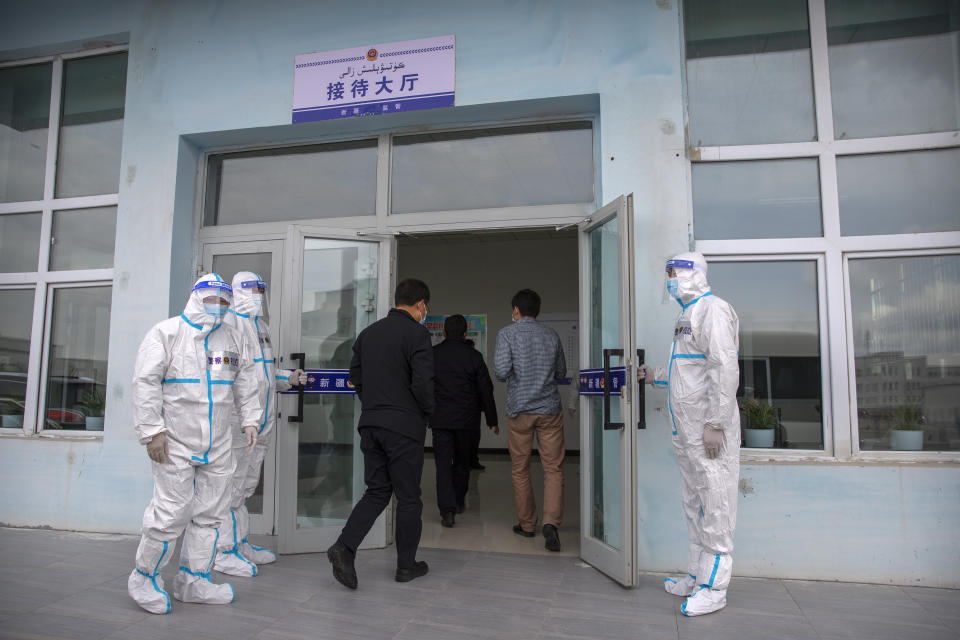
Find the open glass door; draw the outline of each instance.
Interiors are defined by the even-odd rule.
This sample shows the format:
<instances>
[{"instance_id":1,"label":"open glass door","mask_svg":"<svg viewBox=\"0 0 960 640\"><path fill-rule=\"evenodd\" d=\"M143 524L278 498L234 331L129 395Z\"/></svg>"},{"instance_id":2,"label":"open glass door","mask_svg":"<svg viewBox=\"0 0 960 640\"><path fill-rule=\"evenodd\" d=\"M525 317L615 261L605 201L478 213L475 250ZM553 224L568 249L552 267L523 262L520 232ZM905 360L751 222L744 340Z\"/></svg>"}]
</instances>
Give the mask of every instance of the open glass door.
<instances>
[{"instance_id":1,"label":"open glass door","mask_svg":"<svg viewBox=\"0 0 960 640\"><path fill-rule=\"evenodd\" d=\"M587 365L580 371L581 427L581 558L625 586L634 586L638 582L636 516L636 429L639 414L636 407L635 368L633 273L632 198L621 196L598 211L580 226L580 250L581 366Z\"/></svg>"},{"instance_id":2,"label":"open glass door","mask_svg":"<svg viewBox=\"0 0 960 640\"><path fill-rule=\"evenodd\" d=\"M355 233L320 229L296 225L291 227L286 241L293 258L288 261L284 305L285 339L283 343L284 368L304 367L310 376L306 392L285 394L281 403L283 414L278 424L278 459L280 494L279 544L281 553L323 552L335 542L355 503L364 494L363 461L357 428L361 403L346 383L354 341L359 333L389 310L389 286L393 238L358 240ZM387 540L388 509L365 539L363 547L385 546Z\"/></svg>"},{"instance_id":3,"label":"open glass door","mask_svg":"<svg viewBox=\"0 0 960 640\"><path fill-rule=\"evenodd\" d=\"M266 282L270 293L266 320L271 331L271 339L276 343L280 338L280 298L282 270L282 254L283 242L279 240L228 242L204 244L200 268L202 272L211 271L217 273L227 282L231 282L235 274L240 271L250 271L258 274ZM251 517L249 530L256 534L271 534L275 532L276 502L276 459L273 448L266 456L260 481L254 494L246 503Z\"/></svg>"}]
</instances>

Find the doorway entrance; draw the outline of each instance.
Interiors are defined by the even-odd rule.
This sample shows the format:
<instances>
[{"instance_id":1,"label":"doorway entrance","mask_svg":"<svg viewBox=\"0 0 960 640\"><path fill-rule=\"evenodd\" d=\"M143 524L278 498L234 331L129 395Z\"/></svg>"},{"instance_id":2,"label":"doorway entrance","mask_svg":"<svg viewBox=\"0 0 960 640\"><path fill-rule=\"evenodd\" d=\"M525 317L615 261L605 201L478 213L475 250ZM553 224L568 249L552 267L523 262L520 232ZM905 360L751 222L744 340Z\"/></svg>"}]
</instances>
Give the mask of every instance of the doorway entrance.
<instances>
[{"instance_id":1,"label":"doorway entrance","mask_svg":"<svg viewBox=\"0 0 960 640\"><path fill-rule=\"evenodd\" d=\"M580 419L569 419L568 449L579 450L579 528L562 531L568 545L579 536L579 556L627 587L637 583L636 433L642 411L632 370L635 362L632 242L632 197L624 196L577 223L544 228L545 219L506 228L498 224L448 226L442 235L431 225L364 231L351 228L289 224L285 233L262 239L207 238L201 264L220 268L228 280L232 266L255 258L270 268L270 324L280 369L301 366L310 371L311 383L305 392L284 394L274 406L279 412L274 461L265 468L262 505L255 531L278 534L280 553L322 552L335 541L353 504L363 495L362 462L356 426L360 403L345 385L350 347L361 330L388 312L397 278L407 273L430 283L435 311L489 316L487 343L482 348L490 362L497 329L506 325L511 294L523 287L537 288L545 302L540 319L568 332L565 347L571 382L564 394L568 409L575 407ZM392 511L388 508L365 540L363 547L380 547L392 542ZM495 507L513 519L511 499ZM480 447L500 449L488 433ZM435 496L425 495L427 518ZM531 254L560 259L531 261ZM498 408L502 411L505 398L501 389ZM428 255L431 264L417 262Z\"/></svg>"}]
</instances>

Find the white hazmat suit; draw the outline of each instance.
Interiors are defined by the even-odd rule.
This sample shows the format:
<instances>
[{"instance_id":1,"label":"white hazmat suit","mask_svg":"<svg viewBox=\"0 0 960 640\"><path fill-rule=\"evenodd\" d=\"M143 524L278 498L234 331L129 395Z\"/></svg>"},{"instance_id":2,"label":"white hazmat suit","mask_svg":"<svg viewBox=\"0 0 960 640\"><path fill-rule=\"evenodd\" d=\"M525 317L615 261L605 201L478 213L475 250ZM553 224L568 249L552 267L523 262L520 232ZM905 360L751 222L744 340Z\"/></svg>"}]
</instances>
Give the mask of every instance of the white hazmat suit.
<instances>
[{"instance_id":1,"label":"white hazmat suit","mask_svg":"<svg viewBox=\"0 0 960 640\"><path fill-rule=\"evenodd\" d=\"M143 516L142 536L136 555L136 567L128 579L128 593L142 607L152 613L168 613L172 605L159 574L173 554L177 539L186 529L172 595L183 602L226 603L233 601L234 591L230 584L214 584L210 579L218 533L217 528L228 512L229 484L236 466L232 452L234 431L240 432L241 425L248 425L251 440L256 436L253 427L263 421L263 401L254 360L238 332L208 312L218 305L205 305L203 299L230 302L230 286L213 273L199 279L181 315L158 323L147 334L138 350L132 387L135 428L142 444L167 441L160 462L153 460L154 494ZM241 414L241 423L235 422L235 410Z\"/></svg>"},{"instance_id":2,"label":"white hazmat suit","mask_svg":"<svg viewBox=\"0 0 960 640\"><path fill-rule=\"evenodd\" d=\"M271 550L253 545L247 539L249 531L249 515L245 503L254 493L258 484L264 459L272 443L277 419L276 392L288 390L293 384L301 383L302 371L277 370L269 329L262 317L266 302L266 284L257 274L250 272L238 272L233 279L234 302L225 319L225 324L237 329L248 348L254 355L256 381L265 399L265 410L263 420L257 424L258 438L253 450L247 451L243 434L235 432L233 448L237 464L230 487L229 513L221 526L217 555L214 568L223 573L240 576L256 576L257 565L275 562L276 556Z\"/></svg>"},{"instance_id":3,"label":"white hazmat suit","mask_svg":"<svg viewBox=\"0 0 960 640\"><path fill-rule=\"evenodd\" d=\"M689 535L688 575L665 579L664 588L674 595L690 596L680 609L686 616L700 615L721 609L726 605L726 592L732 572L732 552L736 517L739 474L740 424L736 393L739 382L738 347L739 320L731 305L711 293L707 280L707 264L700 253L682 253L667 262L667 271L675 275L675 281L667 284L671 294L680 304L682 309L675 326L669 369L643 367L646 382L669 390L668 406L673 428L673 443L682 477L682 499Z\"/></svg>"}]
</instances>

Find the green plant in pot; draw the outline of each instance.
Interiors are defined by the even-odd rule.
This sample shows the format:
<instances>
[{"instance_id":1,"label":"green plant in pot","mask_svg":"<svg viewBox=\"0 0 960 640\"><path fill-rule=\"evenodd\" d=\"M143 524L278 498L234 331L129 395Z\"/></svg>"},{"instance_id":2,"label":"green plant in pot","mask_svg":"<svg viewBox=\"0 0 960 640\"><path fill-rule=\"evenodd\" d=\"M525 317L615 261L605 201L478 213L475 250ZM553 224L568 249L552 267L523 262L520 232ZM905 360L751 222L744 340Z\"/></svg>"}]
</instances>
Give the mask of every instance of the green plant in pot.
<instances>
[{"instance_id":1,"label":"green plant in pot","mask_svg":"<svg viewBox=\"0 0 960 640\"><path fill-rule=\"evenodd\" d=\"M778 420L777 410L771 404L754 399L745 399L740 401L740 410L743 414L742 428L744 436L744 446L751 448L772 448L775 440L775 430Z\"/></svg>"},{"instance_id":2,"label":"green plant in pot","mask_svg":"<svg viewBox=\"0 0 960 640\"><path fill-rule=\"evenodd\" d=\"M892 407L892 427L890 432L891 450L921 450L923 445L923 432L922 427L924 420L922 404L906 403Z\"/></svg>"},{"instance_id":3,"label":"green plant in pot","mask_svg":"<svg viewBox=\"0 0 960 640\"><path fill-rule=\"evenodd\" d=\"M86 430L102 431L103 429L105 402L105 395L98 387L94 387L84 392L80 401L78 404L83 410L86 415Z\"/></svg>"}]
</instances>

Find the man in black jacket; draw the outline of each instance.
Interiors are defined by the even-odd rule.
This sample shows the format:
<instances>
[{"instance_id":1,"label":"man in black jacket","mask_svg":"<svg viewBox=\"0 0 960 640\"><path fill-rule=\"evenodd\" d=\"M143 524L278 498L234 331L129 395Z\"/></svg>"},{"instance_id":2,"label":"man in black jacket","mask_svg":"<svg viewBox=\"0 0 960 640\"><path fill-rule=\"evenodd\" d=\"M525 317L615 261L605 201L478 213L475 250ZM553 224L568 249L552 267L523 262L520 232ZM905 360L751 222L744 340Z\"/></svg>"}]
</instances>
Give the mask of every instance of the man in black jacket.
<instances>
[{"instance_id":1,"label":"man in black jacket","mask_svg":"<svg viewBox=\"0 0 960 640\"><path fill-rule=\"evenodd\" d=\"M492 382L481 354L466 342L467 323L463 315L447 316L444 325L445 340L433 348L435 375L435 388L436 406L430 420L430 425L433 431L433 444L436 469L437 502L444 527L454 527L456 513L463 511L469 479L475 436L480 431L480 414L482 410L486 417L487 425L499 433L498 422Z\"/></svg>"},{"instance_id":2,"label":"man in black jacket","mask_svg":"<svg viewBox=\"0 0 960 640\"><path fill-rule=\"evenodd\" d=\"M418 279L406 279L398 284L395 294L395 307L383 318L362 331L354 344L349 379L361 402L362 410L358 425L364 461L366 491L351 513L337 541L327 552L336 580L351 589L358 587L354 562L356 550L394 494L397 498L396 541L398 560L395 578L399 582L405 582L426 574L428 570L427 562L415 560L422 527L422 505L420 487L424 456L423 448L427 421L434 408L434 370L430 334L422 325L428 315L429 287Z\"/></svg>"}]
</instances>

